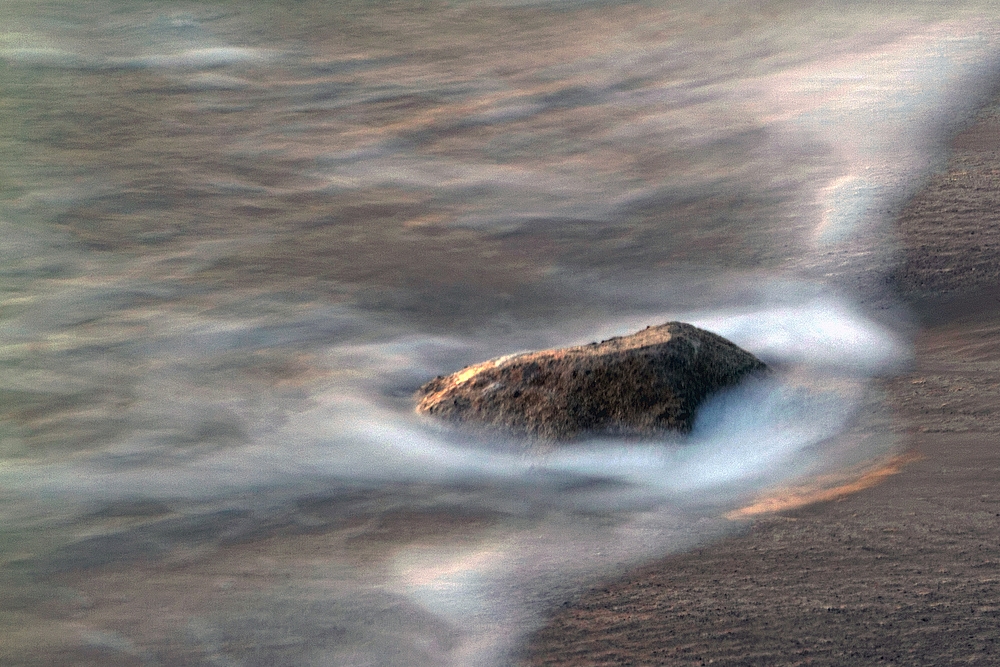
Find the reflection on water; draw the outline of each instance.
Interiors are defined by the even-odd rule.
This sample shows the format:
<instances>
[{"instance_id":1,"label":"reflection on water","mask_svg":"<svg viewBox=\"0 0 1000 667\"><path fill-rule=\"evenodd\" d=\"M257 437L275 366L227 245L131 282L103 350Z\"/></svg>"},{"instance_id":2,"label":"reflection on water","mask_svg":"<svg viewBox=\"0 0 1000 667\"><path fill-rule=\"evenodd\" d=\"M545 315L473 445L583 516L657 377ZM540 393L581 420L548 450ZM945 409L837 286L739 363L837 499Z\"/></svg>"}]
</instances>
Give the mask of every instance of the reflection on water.
<instances>
[{"instance_id":1,"label":"reflection on water","mask_svg":"<svg viewBox=\"0 0 1000 667\"><path fill-rule=\"evenodd\" d=\"M939 156L942 139L990 90L997 48L985 3L880 5L781 3L395 2L43 3L3 0L0 39L0 493L0 662L7 664L455 665L508 663L547 610L601 577L740 528L723 516L770 489L811 479L838 484L893 452L892 428L869 378L904 364L908 351L891 298L880 286L894 256L887 220ZM691 436L654 442L596 441L542 452L502 439L477 441L413 415L411 393L431 376L511 351L589 342L678 317L717 331L776 365L776 376L720 394L704 407Z\"/></svg>"}]
</instances>

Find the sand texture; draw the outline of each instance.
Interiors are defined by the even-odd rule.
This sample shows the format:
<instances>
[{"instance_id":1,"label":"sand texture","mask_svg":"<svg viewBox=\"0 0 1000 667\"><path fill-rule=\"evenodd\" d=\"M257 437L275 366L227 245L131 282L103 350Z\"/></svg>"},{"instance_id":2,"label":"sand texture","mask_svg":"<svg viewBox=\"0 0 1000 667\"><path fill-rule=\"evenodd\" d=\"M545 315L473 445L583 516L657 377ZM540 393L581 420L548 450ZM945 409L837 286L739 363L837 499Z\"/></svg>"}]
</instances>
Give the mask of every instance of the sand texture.
<instances>
[{"instance_id":1,"label":"sand texture","mask_svg":"<svg viewBox=\"0 0 1000 667\"><path fill-rule=\"evenodd\" d=\"M911 303L922 326L915 340L915 364L906 374L885 380L913 461L873 488L825 502L764 516L754 523L748 534L652 564L576 598L535 635L523 662L530 665L933 665L1000 665L1000 280L1000 114L994 106L955 139L951 161L908 204L898 220L903 260L896 276L899 292Z\"/></svg>"}]
</instances>

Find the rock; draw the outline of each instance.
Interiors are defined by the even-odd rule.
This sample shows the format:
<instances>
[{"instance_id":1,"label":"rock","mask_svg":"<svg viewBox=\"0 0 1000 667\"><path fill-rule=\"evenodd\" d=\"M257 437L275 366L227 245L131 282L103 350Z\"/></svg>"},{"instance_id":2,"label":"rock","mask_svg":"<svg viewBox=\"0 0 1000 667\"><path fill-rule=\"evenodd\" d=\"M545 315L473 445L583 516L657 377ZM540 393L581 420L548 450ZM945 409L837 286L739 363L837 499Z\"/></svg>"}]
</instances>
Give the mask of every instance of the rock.
<instances>
[{"instance_id":1,"label":"rock","mask_svg":"<svg viewBox=\"0 0 1000 667\"><path fill-rule=\"evenodd\" d=\"M417 391L417 412L472 426L485 426L542 439L564 441L594 435L650 436L669 431L690 432L697 407L707 395L736 383L749 373L766 370L766 365L754 356L720 336L685 323L671 322L626 336L582 346L514 354L464 368L456 373L431 380Z\"/></svg>"}]
</instances>

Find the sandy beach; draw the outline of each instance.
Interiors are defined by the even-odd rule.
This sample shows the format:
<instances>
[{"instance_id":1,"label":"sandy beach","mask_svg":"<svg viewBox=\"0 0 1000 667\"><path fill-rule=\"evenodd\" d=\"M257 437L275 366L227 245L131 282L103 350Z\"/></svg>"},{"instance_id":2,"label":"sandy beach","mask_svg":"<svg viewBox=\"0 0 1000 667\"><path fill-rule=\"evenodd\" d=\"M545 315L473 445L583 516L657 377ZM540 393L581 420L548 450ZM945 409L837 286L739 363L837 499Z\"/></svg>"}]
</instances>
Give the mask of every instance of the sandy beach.
<instances>
[{"instance_id":1,"label":"sandy beach","mask_svg":"<svg viewBox=\"0 0 1000 667\"><path fill-rule=\"evenodd\" d=\"M747 533L684 555L668 558L578 596L535 635L523 663L531 665L934 665L994 665L1000 662L1000 553L997 536L1000 525L1000 448L1000 282L1000 108L994 102L954 139L950 160L905 207L897 222L903 257L895 278L900 295L911 304L918 327L913 365L905 374L882 380L891 397L910 461L874 487L827 501L760 516Z\"/></svg>"}]
</instances>

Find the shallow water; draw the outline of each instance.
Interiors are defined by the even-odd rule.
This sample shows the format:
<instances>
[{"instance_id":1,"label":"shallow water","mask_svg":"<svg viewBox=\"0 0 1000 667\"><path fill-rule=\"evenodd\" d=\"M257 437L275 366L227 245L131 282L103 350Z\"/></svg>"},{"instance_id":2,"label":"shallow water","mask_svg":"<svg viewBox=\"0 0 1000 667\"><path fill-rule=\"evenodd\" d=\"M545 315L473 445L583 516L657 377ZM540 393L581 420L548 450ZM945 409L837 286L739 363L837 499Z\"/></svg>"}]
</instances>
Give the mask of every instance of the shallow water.
<instances>
[{"instance_id":1,"label":"shallow water","mask_svg":"<svg viewBox=\"0 0 1000 667\"><path fill-rule=\"evenodd\" d=\"M848 479L895 452L892 420L870 380L908 362L906 316L886 287L895 257L891 215L941 159L944 141L996 87L997 35L990 4L745 3L421 2L38 3L3 0L0 34L0 359L2 662L12 664L460 665L508 663L546 612L589 584L628 567L741 529L724 515L778 488ZM725 335L780 369L774 378L726 391L703 407L692 435L656 442L597 441L546 452L498 438L479 441L414 416L411 394L423 381L473 362L514 351L597 340L680 318Z\"/></svg>"}]
</instances>

